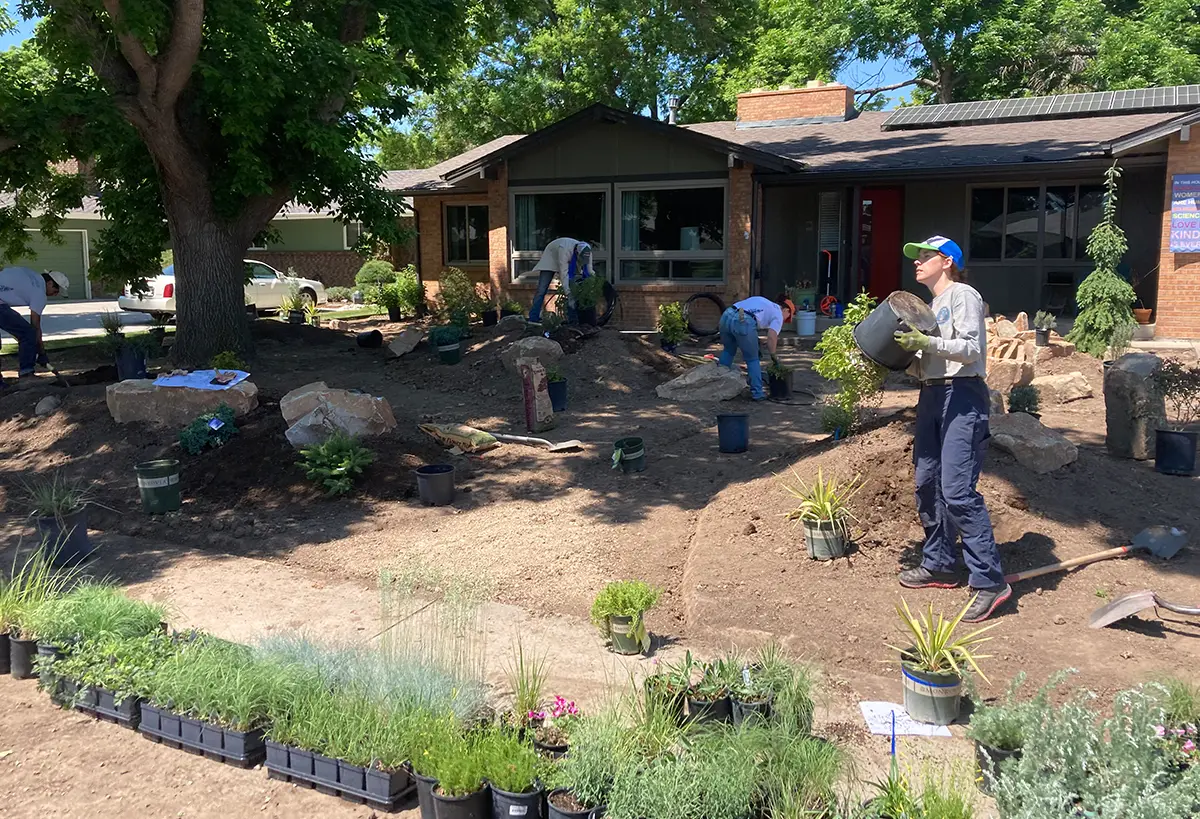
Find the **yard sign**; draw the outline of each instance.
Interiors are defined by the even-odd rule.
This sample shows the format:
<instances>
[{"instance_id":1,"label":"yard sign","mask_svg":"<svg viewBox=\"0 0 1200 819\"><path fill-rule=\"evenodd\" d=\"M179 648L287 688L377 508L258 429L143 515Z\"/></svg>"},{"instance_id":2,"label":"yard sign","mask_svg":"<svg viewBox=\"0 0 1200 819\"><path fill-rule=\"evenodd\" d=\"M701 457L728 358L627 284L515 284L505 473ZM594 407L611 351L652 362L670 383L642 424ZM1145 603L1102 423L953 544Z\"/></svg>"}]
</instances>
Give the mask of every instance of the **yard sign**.
<instances>
[{"instance_id":1,"label":"yard sign","mask_svg":"<svg viewBox=\"0 0 1200 819\"><path fill-rule=\"evenodd\" d=\"M1170 240L1170 251L1176 253L1200 253L1200 174L1177 174L1172 177L1172 198Z\"/></svg>"}]
</instances>

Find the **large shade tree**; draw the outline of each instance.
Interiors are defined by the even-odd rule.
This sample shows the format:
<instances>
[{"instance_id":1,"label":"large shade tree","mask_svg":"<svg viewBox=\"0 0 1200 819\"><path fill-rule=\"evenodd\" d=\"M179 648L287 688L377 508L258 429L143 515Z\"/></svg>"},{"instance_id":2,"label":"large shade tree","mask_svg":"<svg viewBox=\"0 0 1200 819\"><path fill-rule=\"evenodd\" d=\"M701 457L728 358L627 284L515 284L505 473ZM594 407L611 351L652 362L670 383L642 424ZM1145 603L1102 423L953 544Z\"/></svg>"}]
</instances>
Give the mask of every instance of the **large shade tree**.
<instances>
[{"instance_id":1,"label":"large shade tree","mask_svg":"<svg viewBox=\"0 0 1200 819\"><path fill-rule=\"evenodd\" d=\"M24 221L35 217L49 236L91 184L111 225L97 247L91 275L111 286L140 281L152 273L168 238L174 253L178 325L176 357L197 364L219 350L248 350L251 341L243 307L243 253L289 199L360 222L379 239L397 239L400 203L378 189L379 166L361 151L363 136L407 113L412 94L436 87L454 60L469 9L457 0L27 0L18 7L22 17L41 17L33 40L0 56L0 190L16 193L0 201L0 257L15 257L29 251ZM73 158L91 166L86 179L62 163Z\"/></svg>"}]
</instances>

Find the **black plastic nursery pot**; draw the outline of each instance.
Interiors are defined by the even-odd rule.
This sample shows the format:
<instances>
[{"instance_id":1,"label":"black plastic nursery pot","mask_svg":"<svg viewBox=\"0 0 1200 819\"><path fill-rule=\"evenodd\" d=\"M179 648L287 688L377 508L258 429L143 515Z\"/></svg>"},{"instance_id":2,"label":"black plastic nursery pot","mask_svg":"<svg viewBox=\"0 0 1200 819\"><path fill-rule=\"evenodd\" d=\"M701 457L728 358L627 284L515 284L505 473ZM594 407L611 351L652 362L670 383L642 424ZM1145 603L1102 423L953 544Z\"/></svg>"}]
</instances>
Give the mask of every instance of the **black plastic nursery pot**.
<instances>
[{"instance_id":1,"label":"black plastic nursery pot","mask_svg":"<svg viewBox=\"0 0 1200 819\"><path fill-rule=\"evenodd\" d=\"M304 324L304 311L297 309L288 310L287 319L289 324Z\"/></svg>"},{"instance_id":2,"label":"black plastic nursery pot","mask_svg":"<svg viewBox=\"0 0 1200 819\"><path fill-rule=\"evenodd\" d=\"M0 633L0 676L10 674L11 669L10 646L10 636L6 633Z\"/></svg>"},{"instance_id":3,"label":"black plastic nursery pot","mask_svg":"<svg viewBox=\"0 0 1200 819\"><path fill-rule=\"evenodd\" d=\"M382 333L378 330L370 330L357 334L356 339L356 343L358 347L366 349L374 349L381 348L383 343L383 338Z\"/></svg>"},{"instance_id":4,"label":"black plastic nursery pot","mask_svg":"<svg viewBox=\"0 0 1200 819\"><path fill-rule=\"evenodd\" d=\"M140 723L142 700L135 697L128 697L118 703L113 692L103 688L92 688L86 690L84 700L76 707L80 710L101 717L132 729L136 729Z\"/></svg>"},{"instance_id":5,"label":"black plastic nursery pot","mask_svg":"<svg viewBox=\"0 0 1200 819\"><path fill-rule=\"evenodd\" d=\"M471 794L459 797L453 797L442 795L435 787L433 791L436 819L491 819L491 799L490 788L485 784L483 788Z\"/></svg>"},{"instance_id":6,"label":"black plastic nursery pot","mask_svg":"<svg viewBox=\"0 0 1200 819\"><path fill-rule=\"evenodd\" d=\"M43 669L38 675L42 682L43 687L48 693L53 703L62 706L66 701L61 681L54 673L52 669L53 662L62 659L64 655L62 651L55 646L39 641L36 645L36 657L40 660ZM46 667L47 662L51 663L51 668Z\"/></svg>"},{"instance_id":7,"label":"black plastic nursery pot","mask_svg":"<svg viewBox=\"0 0 1200 819\"><path fill-rule=\"evenodd\" d=\"M803 525L806 545L810 558L821 561L827 561L844 556L846 547L845 526L839 521L815 521L803 520Z\"/></svg>"},{"instance_id":8,"label":"black plastic nursery pot","mask_svg":"<svg viewBox=\"0 0 1200 819\"><path fill-rule=\"evenodd\" d=\"M599 819L604 816L606 808L602 806L591 808L583 807L575 796L568 789L554 789L547 794L547 819Z\"/></svg>"},{"instance_id":9,"label":"black plastic nursery pot","mask_svg":"<svg viewBox=\"0 0 1200 819\"><path fill-rule=\"evenodd\" d=\"M265 759L266 749L262 730L240 731L176 713L144 702L141 707L139 731L149 738L157 742L203 755L211 759L242 768L249 768L261 763Z\"/></svg>"},{"instance_id":10,"label":"black plastic nursery pot","mask_svg":"<svg viewBox=\"0 0 1200 819\"><path fill-rule=\"evenodd\" d=\"M500 314L501 318L509 316L524 316L522 311L506 309L501 309Z\"/></svg>"},{"instance_id":11,"label":"black plastic nursery pot","mask_svg":"<svg viewBox=\"0 0 1200 819\"><path fill-rule=\"evenodd\" d=\"M951 724L958 716L960 711L962 688L961 676L954 673L936 673L924 671L907 661L902 661L902 680L905 710L911 718L919 722L943 726Z\"/></svg>"},{"instance_id":12,"label":"black plastic nursery pot","mask_svg":"<svg viewBox=\"0 0 1200 819\"><path fill-rule=\"evenodd\" d=\"M51 562L55 567L74 566L87 559L95 550L89 539L87 525L88 519L87 508L86 507L61 517L38 517L36 523L40 539L55 550Z\"/></svg>"},{"instance_id":13,"label":"black plastic nursery pot","mask_svg":"<svg viewBox=\"0 0 1200 819\"><path fill-rule=\"evenodd\" d=\"M634 618L614 615L610 617L610 625L613 653L625 655L634 655L642 653L642 648L636 632L633 628Z\"/></svg>"},{"instance_id":14,"label":"black plastic nursery pot","mask_svg":"<svg viewBox=\"0 0 1200 819\"><path fill-rule=\"evenodd\" d=\"M138 486L144 513L152 515L164 514L179 510L181 505L180 486L180 461L173 459L162 459L139 463L135 465Z\"/></svg>"},{"instance_id":15,"label":"black plastic nursery pot","mask_svg":"<svg viewBox=\"0 0 1200 819\"><path fill-rule=\"evenodd\" d=\"M545 819L545 796L544 789L540 783L535 783L533 790L521 793L512 793L498 789L494 786L490 787L491 797L491 819L512 819L517 816L526 819Z\"/></svg>"},{"instance_id":16,"label":"black plastic nursery pot","mask_svg":"<svg viewBox=\"0 0 1200 819\"><path fill-rule=\"evenodd\" d=\"M389 322L399 322L403 319L401 308L397 306L398 307L388 307L387 310Z\"/></svg>"},{"instance_id":17,"label":"black plastic nursery pot","mask_svg":"<svg viewBox=\"0 0 1200 819\"><path fill-rule=\"evenodd\" d=\"M1040 347L1044 347L1049 345L1050 332L1051 332L1049 328L1045 329L1035 329L1035 346Z\"/></svg>"},{"instance_id":18,"label":"black plastic nursery pot","mask_svg":"<svg viewBox=\"0 0 1200 819\"><path fill-rule=\"evenodd\" d=\"M596 304L589 307L581 307L577 308L578 322L581 325L598 326L598 314Z\"/></svg>"},{"instance_id":19,"label":"black plastic nursery pot","mask_svg":"<svg viewBox=\"0 0 1200 819\"><path fill-rule=\"evenodd\" d=\"M462 358L461 342L454 342L456 343L445 345L441 345L437 347L439 362L448 365L453 365L461 362Z\"/></svg>"},{"instance_id":20,"label":"black plastic nursery pot","mask_svg":"<svg viewBox=\"0 0 1200 819\"><path fill-rule=\"evenodd\" d=\"M413 471L417 478L419 497L423 504L434 506L443 506L452 503L455 497L455 469L452 465L440 464L433 464L420 467Z\"/></svg>"},{"instance_id":21,"label":"black plastic nursery pot","mask_svg":"<svg viewBox=\"0 0 1200 819\"><path fill-rule=\"evenodd\" d=\"M689 720L695 723L718 722L732 722L732 703L730 698L726 696L710 700L695 698L689 694L688 701Z\"/></svg>"},{"instance_id":22,"label":"black plastic nursery pot","mask_svg":"<svg viewBox=\"0 0 1200 819\"><path fill-rule=\"evenodd\" d=\"M365 790L369 798L380 802L395 803L411 793L414 786L414 780L409 769L403 767L395 770L387 770L374 766L370 766L365 769Z\"/></svg>"},{"instance_id":23,"label":"black plastic nursery pot","mask_svg":"<svg viewBox=\"0 0 1200 819\"><path fill-rule=\"evenodd\" d=\"M435 778L419 774L414 771L413 776L416 782L417 796L421 819L436 819L435 810L435 802L433 796L433 791L439 781Z\"/></svg>"},{"instance_id":24,"label":"black plastic nursery pot","mask_svg":"<svg viewBox=\"0 0 1200 819\"><path fill-rule=\"evenodd\" d=\"M126 345L121 347L114 356L119 381L134 379L143 379L147 378L145 354L141 349Z\"/></svg>"},{"instance_id":25,"label":"black plastic nursery pot","mask_svg":"<svg viewBox=\"0 0 1200 819\"><path fill-rule=\"evenodd\" d=\"M1006 750L991 747L976 740L974 744L976 769L976 784L979 790L990 797L995 784L1001 776L1001 763L1010 759L1019 759L1022 754L1022 749Z\"/></svg>"},{"instance_id":26,"label":"black plastic nursery pot","mask_svg":"<svg viewBox=\"0 0 1200 819\"><path fill-rule=\"evenodd\" d=\"M415 788L414 781L408 768L404 766L394 770L386 770L373 766L362 766L268 740L265 744L266 766L270 777L315 788L320 792L371 805L390 811L395 809L401 801L409 797Z\"/></svg>"},{"instance_id":27,"label":"black plastic nursery pot","mask_svg":"<svg viewBox=\"0 0 1200 819\"><path fill-rule=\"evenodd\" d=\"M547 389L554 412L566 412L568 405L568 387L566 379L559 381L549 381L547 384Z\"/></svg>"},{"instance_id":28,"label":"black plastic nursery pot","mask_svg":"<svg viewBox=\"0 0 1200 819\"><path fill-rule=\"evenodd\" d=\"M931 308L915 295L902 291L896 291L891 294L854 328L853 337L860 351L874 363L893 371L904 371L916 357L916 353L904 350L895 340L894 336L897 331L918 330L928 335L937 333L938 325Z\"/></svg>"},{"instance_id":29,"label":"black plastic nursery pot","mask_svg":"<svg viewBox=\"0 0 1200 819\"><path fill-rule=\"evenodd\" d=\"M758 701L745 701L735 698L731 698L732 712L732 720L735 725L740 725L747 721L758 720L765 721L770 718L772 705L769 698Z\"/></svg>"},{"instance_id":30,"label":"black plastic nursery pot","mask_svg":"<svg viewBox=\"0 0 1200 819\"><path fill-rule=\"evenodd\" d=\"M769 397L773 399L787 399L791 397L792 391L792 386L790 377L786 378L779 378L772 375L768 375L768 383Z\"/></svg>"},{"instance_id":31,"label":"black plastic nursery pot","mask_svg":"<svg viewBox=\"0 0 1200 819\"><path fill-rule=\"evenodd\" d=\"M245 305L246 314L248 319L253 320L257 320L258 316L257 306L254 304Z\"/></svg>"},{"instance_id":32,"label":"black plastic nursery pot","mask_svg":"<svg viewBox=\"0 0 1200 819\"><path fill-rule=\"evenodd\" d=\"M620 439L614 443L614 462L624 473L641 472L645 470L645 451L643 439L639 437L629 437Z\"/></svg>"},{"instance_id":33,"label":"black plastic nursery pot","mask_svg":"<svg viewBox=\"0 0 1200 819\"><path fill-rule=\"evenodd\" d=\"M34 665L34 660L37 655L37 644L35 639L21 639L14 637L10 637L10 673L13 678L20 680L36 678L37 674Z\"/></svg>"},{"instance_id":34,"label":"black plastic nursery pot","mask_svg":"<svg viewBox=\"0 0 1200 819\"><path fill-rule=\"evenodd\" d=\"M1194 431L1179 431L1159 429L1156 433L1155 448L1155 470L1163 474L1182 476L1191 476L1196 470L1197 442L1200 432Z\"/></svg>"},{"instance_id":35,"label":"black plastic nursery pot","mask_svg":"<svg viewBox=\"0 0 1200 819\"><path fill-rule=\"evenodd\" d=\"M481 315L483 326L490 327L497 325L500 318L500 312L496 310L490 310L488 311L484 311Z\"/></svg>"},{"instance_id":36,"label":"black plastic nursery pot","mask_svg":"<svg viewBox=\"0 0 1200 819\"><path fill-rule=\"evenodd\" d=\"M569 750L569 744L552 744L541 742L535 738L533 741L534 749L544 756L551 759L559 759L565 756Z\"/></svg>"}]
</instances>

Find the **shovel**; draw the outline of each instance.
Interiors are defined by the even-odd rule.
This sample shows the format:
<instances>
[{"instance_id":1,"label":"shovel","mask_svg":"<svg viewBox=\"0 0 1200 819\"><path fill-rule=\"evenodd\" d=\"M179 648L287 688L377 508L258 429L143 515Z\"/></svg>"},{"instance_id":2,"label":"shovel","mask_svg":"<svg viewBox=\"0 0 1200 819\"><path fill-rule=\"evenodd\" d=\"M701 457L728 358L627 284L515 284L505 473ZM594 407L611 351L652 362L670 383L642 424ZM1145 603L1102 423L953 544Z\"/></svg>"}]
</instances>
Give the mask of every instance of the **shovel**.
<instances>
[{"instance_id":1,"label":"shovel","mask_svg":"<svg viewBox=\"0 0 1200 819\"><path fill-rule=\"evenodd\" d=\"M1136 551L1147 551L1159 558L1170 559L1187 543L1187 533L1174 527L1152 526L1143 530L1134 537L1130 545L1119 547L1009 575L1004 578L1006 583L1012 583L1037 577L1057 571L1070 569L1113 558L1128 556Z\"/></svg>"},{"instance_id":2,"label":"shovel","mask_svg":"<svg viewBox=\"0 0 1200 819\"><path fill-rule=\"evenodd\" d=\"M1089 618L1089 627L1095 629L1102 628L1147 609L1154 608L1163 608L1179 614L1200 616L1200 606L1186 606L1165 600L1151 590L1144 590L1125 595L1094 611Z\"/></svg>"},{"instance_id":3,"label":"shovel","mask_svg":"<svg viewBox=\"0 0 1200 819\"><path fill-rule=\"evenodd\" d=\"M518 443L535 446L543 446L550 452L571 451L583 448L583 443L578 440L571 440L560 443L554 443L548 440L534 437L489 433L496 439L503 442Z\"/></svg>"}]
</instances>

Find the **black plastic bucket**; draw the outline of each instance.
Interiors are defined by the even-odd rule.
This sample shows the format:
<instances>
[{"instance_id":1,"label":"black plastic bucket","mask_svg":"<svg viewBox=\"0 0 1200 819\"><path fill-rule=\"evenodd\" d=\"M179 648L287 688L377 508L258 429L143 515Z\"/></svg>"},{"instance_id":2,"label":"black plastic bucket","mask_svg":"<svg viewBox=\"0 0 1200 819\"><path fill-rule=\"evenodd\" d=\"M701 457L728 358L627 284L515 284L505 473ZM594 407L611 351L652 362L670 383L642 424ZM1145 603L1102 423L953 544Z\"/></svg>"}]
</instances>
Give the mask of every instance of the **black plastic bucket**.
<instances>
[{"instance_id":1,"label":"black plastic bucket","mask_svg":"<svg viewBox=\"0 0 1200 819\"><path fill-rule=\"evenodd\" d=\"M9 674L11 669L10 650L10 638L8 633L0 633L0 676Z\"/></svg>"},{"instance_id":2,"label":"black plastic bucket","mask_svg":"<svg viewBox=\"0 0 1200 819\"><path fill-rule=\"evenodd\" d=\"M748 413L725 413L717 415L719 452L730 454L743 453L748 450L750 437L749 417Z\"/></svg>"},{"instance_id":3,"label":"black plastic bucket","mask_svg":"<svg viewBox=\"0 0 1200 819\"><path fill-rule=\"evenodd\" d=\"M18 680L31 679L37 676L34 663L37 653L37 644L35 639L19 639L10 636L10 671L13 678Z\"/></svg>"},{"instance_id":4,"label":"black plastic bucket","mask_svg":"<svg viewBox=\"0 0 1200 819\"><path fill-rule=\"evenodd\" d=\"M143 379L147 378L145 354L142 350L129 345L122 345L114 356L119 381L134 379Z\"/></svg>"},{"instance_id":5,"label":"black plastic bucket","mask_svg":"<svg viewBox=\"0 0 1200 819\"><path fill-rule=\"evenodd\" d=\"M356 337L356 342L359 347L367 349L374 349L382 347L383 341L383 334L378 330L372 330L358 333Z\"/></svg>"},{"instance_id":6,"label":"black plastic bucket","mask_svg":"<svg viewBox=\"0 0 1200 819\"><path fill-rule=\"evenodd\" d=\"M637 437L627 437L614 442L614 451L613 464L614 468L619 468L625 473L645 471L645 452L643 439Z\"/></svg>"},{"instance_id":7,"label":"black plastic bucket","mask_svg":"<svg viewBox=\"0 0 1200 819\"><path fill-rule=\"evenodd\" d=\"M452 503L455 497L455 488L454 477L455 469L452 465L437 464L424 466L414 470L417 477L419 497L425 505L442 506Z\"/></svg>"},{"instance_id":8,"label":"black plastic bucket","mask_svg":"<svg viewBox=\"0 0 1200 819\"><path fill-rule=\"evenodd\" d=\"M86 507L61 517L37 517L36 521L39 537L52 554L52 563L54 567L74 566L84 561L93 553L94 549L88 534L88 516Z\"/></svg>"},{"instance_id":9,"label":"black plastic bucket","mask_svg":"<svg viewBox=\"0 0 1200 819\"><path fill-rule=\"evenodd\" d=\"M1159 429L1156 433L1155 450L1155 469L1162 474L1188 476L1193 474L1196 466L1197 442L1200 432L1192 431L1179 431Z\"/></svg>"},{"instance_id":10,"label":"black plastic bucket","mask_svg":"<svg viewBox=\"0 0 1200 819\"><path fill-rule=\"evenodd\" d=\"M860 323L855 328L853 334L856 343L861 352L874 363L893 371L903 371L912 363L916 356L915 352L906 351L895 341L894 334L898 331L918 330L928 335L937 335L938 326L932 310L915 295L902 291L896 291L891 294Z\"/></svg>"},{"instance_id":11,"label":"black plastic bucket","mask_svg":"<svg viewBox=\"0 0 1200 819\"><path fill-rule=\"evenodd\" d=\"M566 380L559 381L549 381L547 384L547 389L551 402L553 412L566 412L568 405L568 385Z\"/></svg>"}]
</instances>

